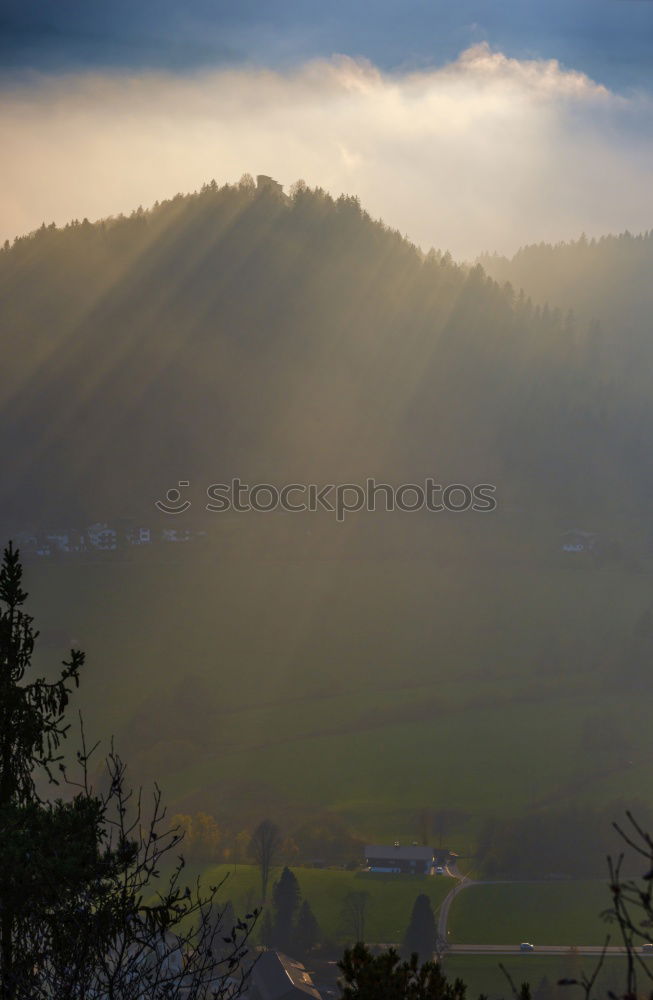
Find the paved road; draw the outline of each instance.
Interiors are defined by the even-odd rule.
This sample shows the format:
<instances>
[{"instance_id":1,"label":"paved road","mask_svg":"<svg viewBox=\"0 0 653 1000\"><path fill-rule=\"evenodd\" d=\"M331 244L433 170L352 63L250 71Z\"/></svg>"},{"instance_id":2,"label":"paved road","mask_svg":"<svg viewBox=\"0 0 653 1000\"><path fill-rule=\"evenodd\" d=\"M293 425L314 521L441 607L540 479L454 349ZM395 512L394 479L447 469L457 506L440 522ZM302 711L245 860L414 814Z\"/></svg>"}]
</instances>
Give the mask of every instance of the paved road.
<instances>
[{"instance_id":1,"label":"paved road","mask_svg":"<svg viewBox=\"0 0 653 1000\"><path fill-rule=\"evenodd\" d=\"M533 952L521 952L518 944L500 945L489 945L459 944L447 946L447 955L465 954L472 955L482 955L486 954L510 956L521 955L526 959L531 955L570 955L572 951L569 945L535 945ZM573 954L577 954L581 956L599 956L603 950L603 946L579 946L573 948ZM606 949L606 955L626 955L624 947L611 946ZM653 958L650 953L641 957Z\"/></svg>"},{"instance_id":2,"label":"paved road","mask_svg":"<svg viewBox=\"0 0 653 1000\"><path fill-rule=\"evenodd\" d=\"M456 884L443 901L440 907L439 914L437 932L438 951L447 946L447 926L450 907L458 894L466 888L475 884L473 880L466 876L458 872L457 868L446 868L447 874L456 879Z\"/></svg>"}]
</instances>

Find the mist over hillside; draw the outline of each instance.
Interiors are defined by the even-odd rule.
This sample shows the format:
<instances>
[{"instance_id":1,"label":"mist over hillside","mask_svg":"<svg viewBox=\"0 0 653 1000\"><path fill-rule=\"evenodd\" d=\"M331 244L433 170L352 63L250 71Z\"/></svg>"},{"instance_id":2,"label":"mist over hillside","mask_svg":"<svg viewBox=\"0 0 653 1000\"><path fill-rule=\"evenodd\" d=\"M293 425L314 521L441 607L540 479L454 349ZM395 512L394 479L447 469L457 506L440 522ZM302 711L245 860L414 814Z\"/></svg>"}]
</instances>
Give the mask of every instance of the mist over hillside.
<instances>
[{"instance_id":1,"label":"mist over hillside","mask_svg":"<svg viewBox=\"0 0 653 1000\"><path fill-rule=\"evenodd\" d=\"M338 831L345 856L357 837L415 837L420 814L457 816L448 833L503 872L513 864L511 846L551 815L560 870L567 871L587 829L604 830L597 819L639 799L653 750L644 717L652 643L648 522L650 400L645 388L650 345L646 329L648 236L523 251L511 262L489 257L482 268L459 266L444 252L423 252L367 215L356 200L296 185L290 194L246 176L238 185L207 187L124 218L43 228L0 251L1 339L13 375L3 383L1 516L9 531L129 517L152 524L155 500L182 479L191 481L193 526L204 518L205 540L185 546L151 546L29 562L29 584L43 636L38 653L44 663L70 641L82 644L92 665L81 691L88 728L106 741L114 732L140 780L161 779L174 809L207 810L228 825L252 825L268 811L290 831L315 819ZM437 481L496 484L498 510L488 514L357 514L340 525L330 514L205 515L205 486L235 477L255 482ZM592 552L565 551L560 530L573 527L598 533ZM595 873L607 847L599 832L582 868ZM540 873L544 858L534 842L519 863L527 873Z\"/></svg>"},{"instance_id":2,"label":"mist over hillside","mask_svg":"<svg viewBox=\"0 0 653 1000\"><path fill-rule=\"evenodd\" d=\"M574 983L589 998L636 1000L653 977L653 461L653 221L649 210L653 148L653 4L571 0L462 0L456 4L387 0L375 5L137 0L97 6L77 0L7 0L2 13L0 255L0 1000L168 997L202 1000L561 1000Z\"/></svg>"},{"instance_id":3,"label":"mist over hillside","mask_svg":"<svg viewBox=\"0 0 653 1000\"><path fill-rule=\"evenodd\" d=\"M593 524L609 513L646 510L651 474L646 458L651 406L645 393L625 393L624 376L648 348L639 337L616 367L613 356L630 314L644 315L648 292L628 241L616 242L615 288L596 274L603 291L590 311L591 291L583 291L577 320L566 311L570 292L542 282L531 290L523 273L494 258L487 263L493 276L527 288L528 299L486 277L480 267L458 267L446 253L422 253L403 237L371 219L351 197L336 199L297 183L290 197L246 178L237 185L206 188L123 218L42 228L0 252L1 343L12 370L2 389L3 420L0 442L4 473L0 499L0 513L10 526L69 524L85 519L151 515L154 500L183 478L199 489L235 476L256 481L362 482L370 475L396 483L434 476L438 481L495 483L498 501L542 512L556 522ZM605 465L622 484L618 498L605 489Z\"/></svg>"},{"instance_id":4,"label":"mist over hillside","mask_svg":"<svg viewBox=\"0 0 653 1000\"><path fill-rule=\"evenodd\" d=\"M642 350L648 346L653 295L650 278L653 265L653 232L649 231L639 234L624 233L589 239L583 235L578 240L554 245L543 243L523 247L511 258L491 253L479 258L484 270L499 283L510 282L517 290L521 289L535 301L554 305L595 321L593 336L595 351L609 350L609 363L617 370L625 370L630 363L634 371L637 360L632 342L625 345L615 336L616 330L629 331L640 338Z\"/></svg>"}]
</instances>

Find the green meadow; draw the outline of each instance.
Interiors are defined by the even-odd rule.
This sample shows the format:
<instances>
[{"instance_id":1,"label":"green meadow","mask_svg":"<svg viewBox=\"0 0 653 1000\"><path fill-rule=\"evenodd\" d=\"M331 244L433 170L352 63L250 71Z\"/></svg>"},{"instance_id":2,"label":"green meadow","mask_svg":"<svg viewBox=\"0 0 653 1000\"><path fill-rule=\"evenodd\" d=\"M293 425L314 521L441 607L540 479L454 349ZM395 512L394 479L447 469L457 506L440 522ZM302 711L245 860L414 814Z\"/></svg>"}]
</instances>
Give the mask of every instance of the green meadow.
<instances>
[{"instance_id":1,"label":"green meadow","mask_svg":"<svg viewBox=\"0 0 653 1000\"><path fill-rule=\"evenodd\" d=\"M478 826L488 815L516 815L528 809L587 802L603 805L618 798L647 799L652 738L646 699L622 677L623 659L637 621L651 599L648 574L561 562L555 552L556 532L542 526L537 544L514 541L506 529L458 529L454 542L444 530L426 539L424 526L405 539L406 556L370 557L371 544L346 525L330 527L304 558L249 556L261 546L253 536L237 553L214 540L203 550L43 564L28 565L26 581L41 637L37 660L46 670L75 642L87 651L87 664L76 703L83 709L87 732L107 743L113 734L137 782L159 782L173 811L203 810L247 825L270 815L288 831L305 816L324 810L341 815L362 839L418 839L418 814L423 807L455 809L464 819L446 834L461 855L473 853ZM598 728L616 736L597 749L591 736Z\"/></svg>"},{"instance_id":2,"label":"green meadow","mask_svg":"<svg viewBox=\"0 0 653 1000\"><path fill-rule=\"evenodd\" d=\"M560 945L564 946L603 945L609 933L614 944L621 944L617 929L603 920L600 914L610 906L611 900L606 880L587 881L565 881L500 884L477 884L458 894L449 911L448 927L450 942L454 944L517 944L523 940L539 945Z\"/></svg>"},{"instance_id":3,"label":"green meadow","mask_svg":"<svg viewBox=\"0 0 653 1000\"><path fill-rule=\"evenodd\" d=\"M367 940L380 943L398 943L402 940L417 894L424 893L428 895L436 912L453 883L447 878L387 875L361 872L292 868L298 880L303 898L308 900L318 921L325 940L341 944L349 939L343 915L343 905L348 892L364 892L368 894L365 923ZM220 865L204 869L201 874L206 883L214 885L222 882L219 898L232 901L237 913L243 913L257 904L261 892L259 871L254 865ZM280 873L278 868L271 877L269 890Z\"/></svg>"},{"instance_id":4,"label":"green meadow","mask_svg":"<svg viewBox=\"0 0 653 1000\"><path fill-rule=\"evenodd\" d=\"M517 988L524 982L528 982L536 1000L579 1000L585 996L579 986L558 986L558 979L579 979L584 973L590 978L597 967L597 959L579 956L574 954L544 957L533 953L505 957L448 955L444 960L444 971L450 979L460 978L466 983L468 1000L475 1000L482 994L490 1000L509 999L513 996L511 984L500 967L500 962ZM607 996L610 990L616 997L622 995L625 989L626 975L626 960L618 957L610 957L605 959L594 986L591 997ZM651 985L643 974L640 983L648 991Z\"/></svg>"}]
</instances>

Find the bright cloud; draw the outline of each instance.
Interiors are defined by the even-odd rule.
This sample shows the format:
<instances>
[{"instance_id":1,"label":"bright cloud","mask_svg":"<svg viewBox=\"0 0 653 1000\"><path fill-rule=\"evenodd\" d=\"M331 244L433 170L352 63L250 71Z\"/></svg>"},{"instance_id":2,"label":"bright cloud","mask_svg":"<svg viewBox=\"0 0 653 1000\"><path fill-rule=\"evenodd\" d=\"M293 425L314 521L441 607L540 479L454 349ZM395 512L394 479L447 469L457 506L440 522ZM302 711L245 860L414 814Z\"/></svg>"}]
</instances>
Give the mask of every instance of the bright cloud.
<instances>
[{"instance_id":1,"label":"bright cloud","mask_svg":"<svg viewBox=\"0 0 653 1000\"><path fill-rule=\"evenodd\" d=\"M311 62L290 74L247 68L194 75L86 75L34 79L29 85L3 90L0 111L0 213L2 238L31 230L43 222L110 215L196 188L207 180L234 181L244 172L271 174L286 185L299 178L335 193L356 193L366 208L425 246L435 245L469 258L484 249L512 250L526 242L651 227L653 108L648 96L619 97L581 73L561 67L557 61L511 59L483 43L467 50L453 63L421 73L385 74L368 62L342 57Z\"/></svg>"}]
</instances>

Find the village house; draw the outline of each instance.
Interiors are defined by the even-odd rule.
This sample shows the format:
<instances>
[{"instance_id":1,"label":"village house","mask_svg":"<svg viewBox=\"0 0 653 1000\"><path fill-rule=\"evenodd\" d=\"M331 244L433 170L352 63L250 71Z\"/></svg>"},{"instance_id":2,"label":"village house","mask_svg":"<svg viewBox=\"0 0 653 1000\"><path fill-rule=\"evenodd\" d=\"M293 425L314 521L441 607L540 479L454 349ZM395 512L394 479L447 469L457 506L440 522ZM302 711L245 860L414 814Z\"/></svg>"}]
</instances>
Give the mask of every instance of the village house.
<instances>
[{"instance_id":1,"label":"village house","mask_svg":"<svg viewBox=\"0 0 653 1000\"><path fill-rule=\"evenodd\" d=\"M126 530L125 537L128 545L133 546L149 545L152 541L152 533L150 527L138 526L131 526Z\"/></svg>"},{"instance_id":2,"label":"village house","mask_svg":"<svg viewBox=\"0 0 653 1000\"><path fill-rule=\"evenodd\" d=\"M572 553L589 553L595 551L597 538L596 534L578 529L568 529L561 535L561 547L562 551Z\"/></svg>"},{"instance_id":3,"label":"village house","mask_svg":"<svg viewBox=\"0 0 653 1000\"><path fill-rule=\"evenodd\" d=\"M87 530L87 534L91 547L104 551L116 551L118 543L117 532L105 522L98 522L89 526Z\"/></svg>"},{"instance_id":4,"label":"village house","mask_svg":"<svg viewBox=\"0 0 653 1000\"><path fill-rule=\"evenodd\" d=\"M248 991L248 1000L322 1000L320 994L302 963L274 950L269 950L260 954L252 970L251 985Z\"/></svg>"}]
</instances>

